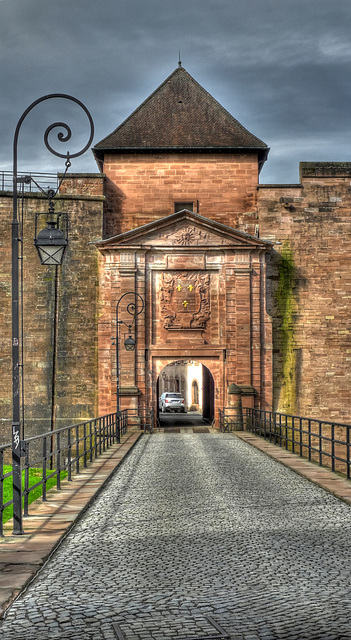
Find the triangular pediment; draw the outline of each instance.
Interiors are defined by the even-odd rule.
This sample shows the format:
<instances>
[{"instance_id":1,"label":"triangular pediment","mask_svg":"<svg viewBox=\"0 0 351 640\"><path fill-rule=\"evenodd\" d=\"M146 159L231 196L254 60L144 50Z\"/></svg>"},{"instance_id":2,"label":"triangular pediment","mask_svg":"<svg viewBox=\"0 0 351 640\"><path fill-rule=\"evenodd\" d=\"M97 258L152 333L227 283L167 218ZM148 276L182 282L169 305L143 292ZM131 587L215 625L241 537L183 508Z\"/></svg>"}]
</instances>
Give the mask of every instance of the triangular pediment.
<instances>
[{"instance_id":1,"label":"triangular pediment","mask_svg":"<svg viewBox=\"0 0 351 640\"><path fill-rule=\"evenodd\" d=\"M102 250L130 246L136 246L148 248L157 248L178 247L179 249L219 247L250 249L271 249L271 244L230 227L187 210L183 210L135 229L96 243L97 249Z\"/></svg>"}]
</instances>

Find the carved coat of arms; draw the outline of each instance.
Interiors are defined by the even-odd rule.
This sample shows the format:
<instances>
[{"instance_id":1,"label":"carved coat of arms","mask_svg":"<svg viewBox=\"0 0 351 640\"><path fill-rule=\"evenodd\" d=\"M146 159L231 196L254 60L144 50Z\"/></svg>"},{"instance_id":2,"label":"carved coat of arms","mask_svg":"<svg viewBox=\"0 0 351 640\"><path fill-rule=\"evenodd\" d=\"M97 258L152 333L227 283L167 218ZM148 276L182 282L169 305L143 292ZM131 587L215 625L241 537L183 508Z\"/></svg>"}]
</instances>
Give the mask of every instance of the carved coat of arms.
<instances>
[{"instance_id":1,"label":"carved coat of arms","mask_svg":"<svg viewBox=\"0 0 351 640\"><path fill-rule=\"evenodd\" d=\"M165 328L169 330L173 329L206 329L206 324L210 317L210 274L205 272L196 271L182 272L165 272L161 274L160 285L160 299L161 315L163 322Z\"/></svg>"}]
</instances>

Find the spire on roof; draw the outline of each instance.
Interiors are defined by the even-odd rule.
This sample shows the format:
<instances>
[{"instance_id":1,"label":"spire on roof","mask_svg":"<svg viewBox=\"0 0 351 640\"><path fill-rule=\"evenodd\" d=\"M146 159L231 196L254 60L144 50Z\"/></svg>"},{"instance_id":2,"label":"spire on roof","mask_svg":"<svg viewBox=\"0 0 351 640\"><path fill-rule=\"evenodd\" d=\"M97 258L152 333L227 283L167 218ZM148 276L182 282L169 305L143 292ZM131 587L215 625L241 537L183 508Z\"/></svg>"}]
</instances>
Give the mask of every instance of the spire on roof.
<instances>
[{"instance_id":1,"label":"spire on roof","mask_svg":"<svg viewBox=\"0 0 351 640\"><path fill-rule=\"evenodd\" d=\"M179 55L178 66L181 67L182 67L182 64L180 56L180 49L179 51Z\"/></svg>"}]
</instances>

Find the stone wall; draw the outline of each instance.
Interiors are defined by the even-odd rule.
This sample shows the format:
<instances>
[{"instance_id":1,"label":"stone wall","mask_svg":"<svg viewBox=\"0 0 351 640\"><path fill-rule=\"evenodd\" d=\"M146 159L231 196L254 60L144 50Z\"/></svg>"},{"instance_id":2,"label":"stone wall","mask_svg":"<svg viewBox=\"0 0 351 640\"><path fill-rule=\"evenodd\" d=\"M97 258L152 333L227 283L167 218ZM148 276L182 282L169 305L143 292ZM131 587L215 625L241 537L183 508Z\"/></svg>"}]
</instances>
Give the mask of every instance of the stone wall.
<instances>
[{"instance_id":1,"label":"stone wall","mask_svg":"<svg viewBox=\"0 0 351 640\"><path fill-rule=\"evenodd\" d=\"M33 194L24 197L23 207L24 229L23 257L24 275L24 360L25 400L25 435L44 432L53 426L57 427L73 423L96 415L98 403L97 392L97 338L96 333L98 290L98 256L94 245L90 241L101 237L103 200L103 178L79 175L79 180L91 190L91 183L95 181L95 195L66 194L56 199L56 210L69 211L69 246L62 266L57 268L41 265L33 244L35 211L47 211L47 201L41 195ZM1 192L0 197L0 319L1 332L0 371L1 378L0 399L0 437L2 442L10 441L10 426L12 417L11 336L11 239L12 193ZM19 200L19 212L23 208Z\"/></svg>"},{"instance_id":2,"label":"stone wall","mask_svg":"<svg viewBox=\"0 0 351 640\"><path fill-rule=\"evenodd\" d=\"M260 233L261 238L278 242L268 260L267 278L268 284L267 296L269 311L273 315L274 409L308 416L351 423L351 333L350 316L351 294L351 163L301 163L300 168L301 183L297 185L260 185L258 198Z\"/></svg>"},{"instance_id":3,"label":"stone wall","mask_svg":"<svg viewBox=\"0 0 351 640\"><path fill-rule=\"evenodd\" d=\"M133 265L121 249L118 264L113 251L107 250L102 258L93 242L102 237L111 237L172 214L175 202L194 202L195 213L254 235L259 227L260 239L276 243L263 264L264 255L252 254L248 266L229 252L218 283L218 308L213 304L209 348L218 349L211 355L205 348L187 349L189 345L168 345L167 357L156 350L161 329L148 311L138 319L138 346L136 352L123 357L121 364L123 405L134 407L146 396L155 397L157 376L172 359L187 357L197 360L209 368L216 383L216 403L221 407L228 382L239 383L250 394L254 388L269 408L273 382L273 409L314 417L351 423L351 337L350 317L351 283L351 163L301 163L301 182L296 185L257 185L257 158L249 156L177 154L146 155L106 157L106 201L104 195L104 176L99 174L70 174L61 187L59 205L70 213L69 248L56 282L55 267L41 267L33 245L35 211L46 211L47 202L40 196L33 194L24 198L24 282L26 433L36 433L97 415L98 410L115 408L116 365L111 340L115 326L115 308L121 293L134 288L147 299L147 266L154 239L144 248L133 248ZM11 238L12 194L4 191L0 195L0 369L1 379L0 398L1 442L9 441L12 404L11 367ZM214 326L223 328L225 310L226 339L215 339ZM57 288L57 328L55 333L55 292ZM191 269L188 257L182 268ZM270 350L273 341L273 375Z\"/></svg>"},{"instance_id":4,"label":"stone wall","mask_svg":"<svg viewBox=\"0 0 351 640\"><path fill-rule=\"evenodd\" d=\"M206 154L159 154L105 154L104 169L106 176L106 196L105 237L110 237L138 227L174 213L174 202L194 202L194 211L209 218L254 235L257 222L257 199L258 163L256 154L237 155L216 153Z\"/></svg>"}]
</instances>

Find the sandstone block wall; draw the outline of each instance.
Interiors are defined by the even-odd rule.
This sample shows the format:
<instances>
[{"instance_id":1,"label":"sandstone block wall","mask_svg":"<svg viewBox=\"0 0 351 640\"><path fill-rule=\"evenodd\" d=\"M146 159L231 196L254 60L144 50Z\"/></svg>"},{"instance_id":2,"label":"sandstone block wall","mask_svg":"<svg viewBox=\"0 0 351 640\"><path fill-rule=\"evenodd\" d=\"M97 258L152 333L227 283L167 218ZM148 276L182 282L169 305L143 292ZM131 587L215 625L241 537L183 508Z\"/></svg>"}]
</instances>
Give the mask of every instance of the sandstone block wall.
<instances>
[{"instance_id":1,"label":"sandstone block wall","mask_svg":"<svg viewBox=\"0 0 351 640\"><path fill-rule=\"evenodd\" d=\"M53 426L57 427L73 423L96 415L98 401L97 396L97 338L96 333L98 290L98 266L96 249L90 243L91 239L101 238L103 201L102 188L103 179L99 176L95 185L95 195L62 194L56 201L56 211L69 211L69 244L63 265L57 269L57 281L54 267L40 265L36 250L33 246L35 211L47 211L47 200L36 194L25 196L23 206L24 236L24 371L25 393L25 432L27 436L47 431ZM1 329L0 352L0 442L7 442L11 440L12 400L11 352L11 241L12 193L2 192L0 196L0 325ZM86 179L88 192L95 179L91 176ZM78 179L85 185L85 177L81 174ZM55 332L55 309L58 315Z\"/></svg>"},{"instance_id":2,"label":"sandstone block wall","mask_svg":"<svg viewBox=\"0 0 351 640\"><path fill-rule=\"evenodd\" d=\"M268 259L267 272L267 304L273 319L273 333L274 409L329 420L351 423L351 327L350 323L351 287L351 163L302 163L300 169L301 181L300 185L260 185L258 195L260 237L278 242Z\"/></svg>"},{"instance_id":3,"label":"sandstone block wall","mask_svg":"<svg viewBox=\"0 0 351 640\"><path fill-rule=\"evenodd\" d=\"M106 188L105 237L110 237L141 226L148 223L174 213L174 202L194 202L194 212L254 235L257 221L257 192L258 172L257 155L253 154L242 155L222 154L153 154L136 155L122 154L105 154L104 171L106 175Z\"/></svg>"}]
</instances>

